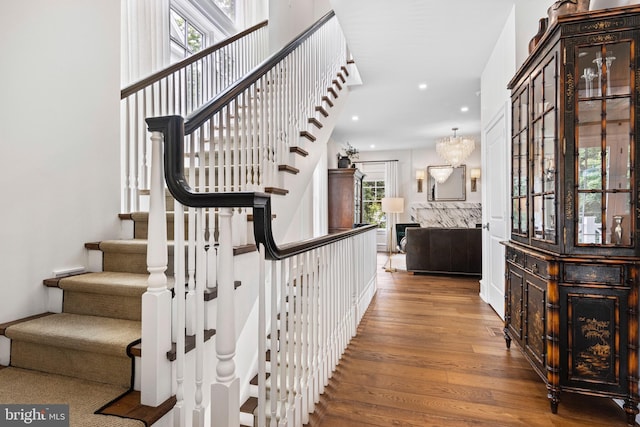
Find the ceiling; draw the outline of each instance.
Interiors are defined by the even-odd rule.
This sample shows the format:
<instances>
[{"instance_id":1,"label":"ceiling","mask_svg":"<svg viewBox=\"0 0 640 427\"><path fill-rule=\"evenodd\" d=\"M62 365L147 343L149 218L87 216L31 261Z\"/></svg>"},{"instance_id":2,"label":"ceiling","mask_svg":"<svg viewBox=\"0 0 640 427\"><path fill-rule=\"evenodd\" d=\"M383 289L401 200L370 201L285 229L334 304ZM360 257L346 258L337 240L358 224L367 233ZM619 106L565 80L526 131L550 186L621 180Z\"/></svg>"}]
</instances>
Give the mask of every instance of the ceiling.
<instances>
[{"instance_id":1,"label":"ceiling","mask_svg":"<svg viewBox=\"0 0 640 427\"><path fill-rule=\"evenodd\" d=\"M459 128L458 134L474 136L479 140L480 132L480 80L482 72L515 2L525 0L330 0L345 34L348 45L364 84L351 87L351 92L333 134L334 141L340 146L348 142L361 151L421 148L432 146L438 138L451 135L453 126ZM427 83L427 90L419 90L420 83ZM468 112L460 111L466 105Z\"/></svg>"}]
</instances>

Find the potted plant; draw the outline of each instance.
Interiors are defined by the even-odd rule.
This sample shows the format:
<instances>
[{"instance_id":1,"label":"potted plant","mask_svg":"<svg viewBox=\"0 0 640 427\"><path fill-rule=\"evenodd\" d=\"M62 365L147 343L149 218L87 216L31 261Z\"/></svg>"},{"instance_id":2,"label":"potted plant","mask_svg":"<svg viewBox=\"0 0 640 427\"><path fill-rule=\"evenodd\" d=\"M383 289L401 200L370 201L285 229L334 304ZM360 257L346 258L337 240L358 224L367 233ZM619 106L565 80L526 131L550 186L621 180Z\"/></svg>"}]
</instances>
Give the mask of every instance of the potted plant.
<instances>
[{"instance_id":1,"label":"potted plant","mask_svg":"<svg viewBox=\"0 0 640 427\"><path fill-rule=\"evenodd\" d=\"M350 167L353 159L357 159L359 151L348 142L347 142L340 151L343 153L338 153L338 168L346 168Z\"/></svg>"}]
</instances>

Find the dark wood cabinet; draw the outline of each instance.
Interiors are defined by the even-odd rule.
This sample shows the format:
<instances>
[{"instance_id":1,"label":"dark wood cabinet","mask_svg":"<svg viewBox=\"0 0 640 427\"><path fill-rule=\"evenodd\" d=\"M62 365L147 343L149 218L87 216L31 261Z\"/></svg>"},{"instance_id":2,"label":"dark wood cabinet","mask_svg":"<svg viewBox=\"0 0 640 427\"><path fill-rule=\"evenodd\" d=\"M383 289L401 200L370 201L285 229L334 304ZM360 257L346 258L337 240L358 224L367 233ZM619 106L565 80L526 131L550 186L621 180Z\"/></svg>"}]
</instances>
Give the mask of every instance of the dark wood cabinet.
<instances>
[{"instance_id":1,"label":"dark wood cabinet","mask_svg":"<svg viewBox=\"0 0 640 427\"><path fill-rule=\"evenodd\" d=\"M640 260L639 151L636 146L640 100L640 7L634 6L560 17L555 25L551 27L509 84L512 94L511 239L506 243L505 338L508 348L512 341L517 343L535 370L546 383L552 411L557 412L561 391L624 399L628 424L633 425L638 409L638 267Z\"/></svg>"},{"instance_id":2,"label":"dark wood cabinet","mask_svg":"<svg viewBox=\"0 0 640 427\"><path fill-rule=\"evenodd\" d=\"M362 183L364 176L362 172L355 168L328 169L328 229L329 233L334 233L351 229L356 224L362 223Z\"/></svg>"}]
</instances>

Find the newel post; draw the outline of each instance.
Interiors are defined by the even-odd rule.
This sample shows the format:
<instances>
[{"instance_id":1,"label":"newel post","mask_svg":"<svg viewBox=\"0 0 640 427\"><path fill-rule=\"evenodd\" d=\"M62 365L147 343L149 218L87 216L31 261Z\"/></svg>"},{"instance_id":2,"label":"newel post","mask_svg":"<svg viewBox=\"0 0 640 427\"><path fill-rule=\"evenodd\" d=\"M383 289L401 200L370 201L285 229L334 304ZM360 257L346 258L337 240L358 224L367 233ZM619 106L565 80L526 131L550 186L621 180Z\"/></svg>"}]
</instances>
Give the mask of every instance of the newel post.
<instances>
[{"instance_id":1,"label":"newel post","mask_svg":"<svg viewBox=\"0 0 640 427\"><path fill-rule=\"evenodd\" d=\"M149 274L147 291L142 295L142 352L141 375L141 403L150 406L158 406L171 396L171 365L166 356L167 351L171 349L171 295L167 287L167 279L165 273L168 261L167 248L166 215L163 164L163 137L161 132L152 132L151 139L152 144L148 233L147 266Z\"/></svg>"},{"instance_id":2,"label":"newel post","mask_svg":"<svg viewBox=\"0 0 640 427\"><path fill-rule=\"evenodd\" d=\"M232 222L233 210L229 208L221 208L219 215L219 227L218 288L218 300L216 324L216 344L215 349L217 361L215 382L211 385L211 427L237 427L239 423L239 399L240 389L234 359L236 351L235 320L234 271L232 232Z\"/></svg>"}]
</instances>

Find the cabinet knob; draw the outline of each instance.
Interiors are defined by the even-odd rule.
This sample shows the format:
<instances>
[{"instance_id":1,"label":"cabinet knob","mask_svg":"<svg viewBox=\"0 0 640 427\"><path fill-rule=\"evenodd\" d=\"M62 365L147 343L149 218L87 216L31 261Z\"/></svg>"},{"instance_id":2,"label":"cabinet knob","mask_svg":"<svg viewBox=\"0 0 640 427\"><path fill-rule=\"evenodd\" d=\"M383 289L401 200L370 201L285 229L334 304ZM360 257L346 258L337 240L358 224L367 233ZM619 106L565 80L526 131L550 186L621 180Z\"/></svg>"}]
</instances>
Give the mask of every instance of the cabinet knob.
<instances>
[{"instance_id":1,"label":"cabinet knob","mask_svg":"<svg viewBox=\"0 0 640 427\"><path fill-rule=\"evenodd\" d=\"M532 266L532 272L534 273L538 273L538 267L537 263L533 263Z\"/></svg>"}]
</instances>

